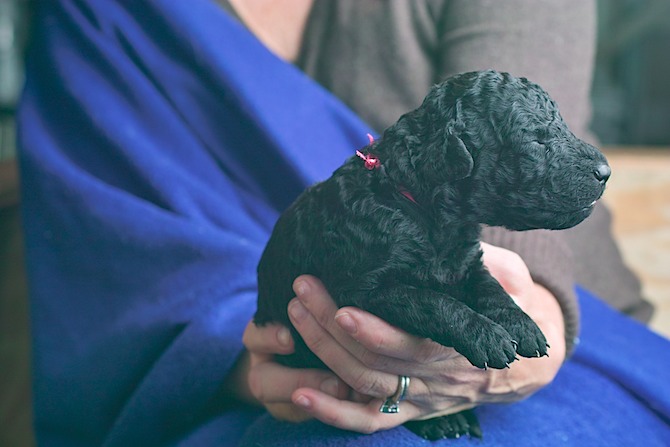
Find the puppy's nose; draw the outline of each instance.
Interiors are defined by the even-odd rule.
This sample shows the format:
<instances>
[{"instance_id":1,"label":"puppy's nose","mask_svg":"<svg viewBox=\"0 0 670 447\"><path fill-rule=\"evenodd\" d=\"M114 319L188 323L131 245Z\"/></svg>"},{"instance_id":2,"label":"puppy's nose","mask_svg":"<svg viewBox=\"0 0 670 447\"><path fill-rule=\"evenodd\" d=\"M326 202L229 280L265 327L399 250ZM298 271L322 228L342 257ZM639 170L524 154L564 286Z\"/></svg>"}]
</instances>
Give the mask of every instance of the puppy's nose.
<instances>
[{"instance_id":1,"label":"puppy's nose","mask_svg":"<svg viewBox=\"0 0 670 447\"><path fill-rule=\"evenodd\" d=\"M597 180L603 184L606 183L609 178L611 174L611 168L606 164L601 164L595 169L594 174Z\"/></svg>"}]
</instances>

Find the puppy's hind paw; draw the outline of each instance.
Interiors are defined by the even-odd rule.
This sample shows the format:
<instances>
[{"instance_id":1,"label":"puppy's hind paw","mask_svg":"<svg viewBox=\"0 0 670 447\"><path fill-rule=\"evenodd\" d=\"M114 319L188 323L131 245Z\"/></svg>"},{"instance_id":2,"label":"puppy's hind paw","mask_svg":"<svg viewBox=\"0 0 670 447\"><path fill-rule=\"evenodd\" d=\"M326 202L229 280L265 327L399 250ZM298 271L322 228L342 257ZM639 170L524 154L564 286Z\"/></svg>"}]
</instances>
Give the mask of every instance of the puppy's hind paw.
<instances>
[{"instance_id":1,"label":"puppy's hind paw","mask_svg":"<svg viewBox=\"0 0 670 447\"><path fill-rule=\"evenodd\" d=\"M477 418L472 410L466 410L459 413L448 415L426 420L416 421L409 421L404 424L406 428L425 439L432 441L448 438L452 439L467 435L476 438L482 439L482 431L479 425Z\"/></svg>"}]
</instances>

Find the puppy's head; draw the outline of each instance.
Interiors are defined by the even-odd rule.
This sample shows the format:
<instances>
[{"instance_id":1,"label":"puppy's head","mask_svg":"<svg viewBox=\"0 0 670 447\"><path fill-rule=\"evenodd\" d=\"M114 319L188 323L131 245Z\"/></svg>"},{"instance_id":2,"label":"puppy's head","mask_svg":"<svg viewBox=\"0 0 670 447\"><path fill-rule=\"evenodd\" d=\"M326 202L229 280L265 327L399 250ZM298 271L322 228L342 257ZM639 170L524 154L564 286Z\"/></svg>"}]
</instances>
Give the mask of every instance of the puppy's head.
<instances>
[{"instance_id":1,"label":"puppy's head","mask_svg":"<svg viewBox=\"0 0 670 447\"><path fill-rule=\"evenodd\" d=\"M406 178L405 183L425 192L433 188L451 188L463 201L463 208L481 223L521 230L537 228L560 229L576 225L591 213L597 199L601 197L611 171L605 158L597 149L574 136L561 117L555 103L541 87L525 79L490 70L457 75L434 87L419 108L405 115L385 133L400 145L396 150L398 167Z\"/></svg>"}]
</instances>

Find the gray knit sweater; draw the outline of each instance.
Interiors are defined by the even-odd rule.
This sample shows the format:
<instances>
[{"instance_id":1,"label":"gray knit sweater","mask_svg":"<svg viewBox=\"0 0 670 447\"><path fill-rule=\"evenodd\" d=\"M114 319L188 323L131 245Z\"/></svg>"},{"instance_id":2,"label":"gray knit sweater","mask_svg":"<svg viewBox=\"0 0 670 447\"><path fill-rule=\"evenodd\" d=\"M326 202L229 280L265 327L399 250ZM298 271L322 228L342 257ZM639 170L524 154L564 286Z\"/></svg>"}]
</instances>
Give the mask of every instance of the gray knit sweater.
<instances>
[{"instance_id":1,"label":"gray knit sweater","mask_svg":"<svg viewBox=\"0 0 670 447\"><path fill-rule=\"evenodd\" d=\"M418 106L431 85L455 73L490 68L526 77L544 87L557 102L566 121L576 135L589 140L590 100L589 96L595 49L595 0L387 0L315 0L307 24L297 66L337 96L379 132L394 122L400 115ZM614 306L644 320L650 318L651 308L641 297L639 281L624 264L611 234L611 217L602 203L588 220L571 230L514 232L498 228L485 228L484 241L516 251L527 264L535 281L547 287L557 298L564 314L567 348L571 350L578 332L579 314L573 287L577 283L594 292ZM220 0L229 11L234 12L227 2Z\"/></svg>"}]
</instances>

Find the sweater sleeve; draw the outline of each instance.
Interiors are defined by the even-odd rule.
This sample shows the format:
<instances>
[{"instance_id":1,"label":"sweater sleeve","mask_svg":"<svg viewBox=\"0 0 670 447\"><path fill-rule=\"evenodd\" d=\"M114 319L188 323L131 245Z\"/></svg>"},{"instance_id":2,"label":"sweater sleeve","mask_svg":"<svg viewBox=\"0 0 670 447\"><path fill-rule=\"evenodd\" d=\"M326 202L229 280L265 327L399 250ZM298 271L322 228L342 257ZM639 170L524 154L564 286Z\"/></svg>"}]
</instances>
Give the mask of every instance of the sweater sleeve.
<instances>
[{"instance_id":1,"label":"sweater sleeve","mask_svg":"<svg viewBox=\"0 0 670 447\"><path fill-rule=\"evenodd\" d=\"M493 0L456 0L445 2L438 21L439 34L437 67L439 75L445 77L461 72L491 68L529 79L541 85L557 103L564 119L574 133L581 138L590 139L588 128L591 116L590 90L595 61L596 27L596 5L594 0L569 0L558 2L527 0L511 0L500 3Z\"/></svg>"}]
</instances>

